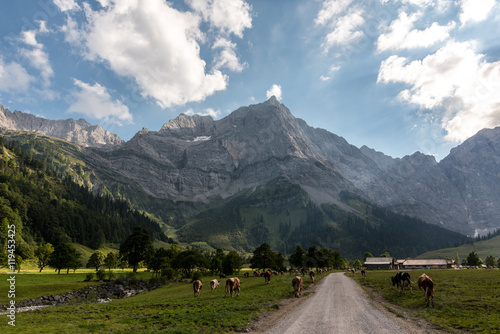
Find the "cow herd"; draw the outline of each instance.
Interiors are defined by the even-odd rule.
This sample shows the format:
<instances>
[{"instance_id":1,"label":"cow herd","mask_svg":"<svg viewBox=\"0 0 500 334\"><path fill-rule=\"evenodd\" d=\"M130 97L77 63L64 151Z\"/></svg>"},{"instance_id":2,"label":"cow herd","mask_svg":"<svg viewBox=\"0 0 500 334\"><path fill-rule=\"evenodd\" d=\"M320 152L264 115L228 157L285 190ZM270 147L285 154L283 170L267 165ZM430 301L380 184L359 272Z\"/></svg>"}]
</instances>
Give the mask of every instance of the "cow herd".
<instances>
[{"instance_id":1,"label":"cow herd","mask_svg":"<svg viewBox=\"0 0 500 334\"><path fill-rule=\"evenodd\" d=\"M426 306L432 305L434 308L434 282L428 275L422 274L417 281L418 287L423 293L425 298ZM392 285L397 287L398 291L403 295L405 288L408 289L413 293L412 284L415 283L411 281L409 272L398 272L395 276L391 278ZM226 279L224 298L228 294L233 298L233 294L239 296L241 285L241 281L236 277ZM299 274L292 279L292 285L295 297L299 298L303 285L303 279ZM273 275L279 275L279 273L269 270L262 272L256 270L253 274L254 277L264 277L266 284L269 284ZM316 273L312 270L308 271L302 268L300 271L291 270L289 274L296 273L302 273L303 277L307 272L312 283L314 283ZM203 285L200 280L194 280L193 285L194 297L199 297ZM215 292L220 282L216 279L214 279L210 282L211 292ZM365 277L366 273L363 269L361 274ZM225 275L220 275L220 279L225 278ZM350 269L350 272L354 275L355 271ZM249 275L245 273L244 277L247 278ZM281 272L281 276L285 273Z\"/></svg>"},{"instance_id":2,"label":"cow herd","mask_svg":"<svg viewBox=\"0 0 500 334\"><path fill-rule=\"evenodd\" d=\"M433 308L434 306L433 300L434 296L434 282L429 276L424 273L418 279L417 283L419 289L423 292L427 308L431 304ZM410 274L406 272L399 272L393 277L391 277L392 284L397 287L401 294L404 293L405 287L410 289L411 294L412 292L412 288L411 284L413 283L410 278Z\"/></svg>"},{"instance_id":3,"label":"cow herd","mask_svg":"<svg viewBox=\"0 0 500 334\"><path fill-rule=\"evenodd\" d=\"M233 294L239 296L240 291L241 287L241 281L236 277L226 279L225 291L224 298L228 294L233 298ZM284 275L284 271L279 273L275 271L268 270L263 272L256 270L253 274L254 277L264 277L266 284L269 284L273 275ZM292 280L292 285L295 297L299 297L301 291L303 286L303 278L299 276L295 276ZM302 268L300 271L290 270L290 274L295 273L302 273L303 277L307 272L313 284L314 282L316 273L312 270L306 270ZM203 284L200 280L194 280L193 285L194 297L199 297ZM220 284L217 279L212 279L210 283L211 292L216 292L216 290ZM226 278L226 275L220 274L220 279ZM243 278L248 278L250 274L245 273ZM318 274L325 271L319 268Z\"/></svg>"}]
</instances>

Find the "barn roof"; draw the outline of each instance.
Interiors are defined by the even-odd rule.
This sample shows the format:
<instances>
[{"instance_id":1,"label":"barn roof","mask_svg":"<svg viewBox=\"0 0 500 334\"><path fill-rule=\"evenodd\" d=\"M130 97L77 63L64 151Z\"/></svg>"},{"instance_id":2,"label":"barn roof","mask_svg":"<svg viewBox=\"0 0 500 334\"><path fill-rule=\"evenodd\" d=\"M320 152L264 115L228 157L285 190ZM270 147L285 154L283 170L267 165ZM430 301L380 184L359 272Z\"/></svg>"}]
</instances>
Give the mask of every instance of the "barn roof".
<instances>
[{"instance_id":1,"label":"barn roof","mask_svg":"<svg viewBox=\"0 0 500 334\"><path fill-rule=\"evenodd\" d=\"M445 266L449 263L447 259L410 259L412 260L407 260L402 264L405 266Z\"/></svg>"},{"instance_id":2,"label":"barn roof","mask_svg":"<svg viewBox=\"0 0 500 334\"><path fill-rule=\"evenodd\" d=\"M365 261L365 266L366 264L375 265L383 265L392 264L393 262L393 258L391 257L367 257Z\"/></svg>"}]
</instances>

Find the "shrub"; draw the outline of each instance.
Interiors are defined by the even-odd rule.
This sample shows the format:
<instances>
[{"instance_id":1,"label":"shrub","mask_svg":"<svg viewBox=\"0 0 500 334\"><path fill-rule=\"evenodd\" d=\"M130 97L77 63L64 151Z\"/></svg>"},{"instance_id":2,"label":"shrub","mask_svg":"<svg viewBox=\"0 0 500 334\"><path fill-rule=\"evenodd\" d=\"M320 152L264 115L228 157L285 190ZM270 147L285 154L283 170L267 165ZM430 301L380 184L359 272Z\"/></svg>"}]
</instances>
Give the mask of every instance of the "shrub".
<instances>
[{"instance_id":1,"label":"shrub","mask_svg":"<svg viewBox=\"0 0 500 334\"><path fill-rule=\"evenodd\" d=\"M172 278L177 277L177 272L172 268L168 267L163 270L162 269L161 276L164 277L169 280L174 279Z\"/></svg>"},{"instance_id":2,"label":"shrub","mask_svg":"<svg viewBox=\"0 0 500 334\"><path fill-rule=\"evenodd\" d=\"M201 272L197 271L193 273L192 279L193 281L200 280L201 280L201 279L203 276Z\"/></svg>"},{"instance_id":3,"label":"shrub","mask_svg":"<svg viewBox=\"0 0 500 334\"><path fill-rule=\"evenodd\" d=\"M94 276L94 273L90 273L92 272L86 274L85 282L86 280L87 282L92 280Z\"/></svg>"},{"instance_id":4,"label":"shrub","mask_svg":"<svg viewBox=\"0 0 500 334\"><path fill-rule=\"evenodd\" d=\"M97 271L96 274L98 280L104 280L106 275L106 271L101 269Z\"/></svg>"},{"instance_id":5,"label":"shrub","mask_svg":"<svg viewBox=\"0 0 500 334\"><path fill-rule=\"evenodd\" d=\"M115 277L115 275L113 271L109 271L107 274L108 280L109 281L113 280Z\"/></svg>"}]
</instances>

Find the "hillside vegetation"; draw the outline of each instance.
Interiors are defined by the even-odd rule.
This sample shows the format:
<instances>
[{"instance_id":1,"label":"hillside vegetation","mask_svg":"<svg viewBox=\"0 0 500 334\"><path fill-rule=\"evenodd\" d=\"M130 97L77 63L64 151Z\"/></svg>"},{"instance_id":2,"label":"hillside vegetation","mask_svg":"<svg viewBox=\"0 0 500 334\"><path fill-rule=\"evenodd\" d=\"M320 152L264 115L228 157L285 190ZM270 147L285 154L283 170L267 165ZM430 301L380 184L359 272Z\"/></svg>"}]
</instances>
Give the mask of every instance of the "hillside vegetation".
<instances>
[{"instance_id":1,"label":"hillside vegetation","mask_svg":"<svg viewBox=\"0 0 500 334\"><path fill-rule=\"evenodd\" d=\"M457 247L447 248L426 252L418 256L417 258L445 258L456 259L458 254L459 259L463 259L467 258L468 254L472 252L476 252L481 259L485 259L488 256L493 256L496 258L500 258L500 236L497 236L490 239L472 243L468 243Z\"/></svg>"},{"instance_id":2,"label":"hillside vegetation","mask_svg":"<svg viewBox=\"0 0 500 334\"><path fill-rule=\"evenodd\" d=\"M14 143L5 143L4 138L0 136L0 244L4 260L6 255L7 231L15 229L8 226L15 226L16 255L24 259L32 257L34 246L46 242L56 245L62 242L73 242L97 249L106 242L119 243L138 226L147 229L153 239L168 240L158 224L139 211L131 209L125 201L115 200L107 196L95 195L85 187L75 183L70 177L58 178L53 171L47 169L44 161L34 158L30 151L24 151Z\"/></svg>"}]
</instances>

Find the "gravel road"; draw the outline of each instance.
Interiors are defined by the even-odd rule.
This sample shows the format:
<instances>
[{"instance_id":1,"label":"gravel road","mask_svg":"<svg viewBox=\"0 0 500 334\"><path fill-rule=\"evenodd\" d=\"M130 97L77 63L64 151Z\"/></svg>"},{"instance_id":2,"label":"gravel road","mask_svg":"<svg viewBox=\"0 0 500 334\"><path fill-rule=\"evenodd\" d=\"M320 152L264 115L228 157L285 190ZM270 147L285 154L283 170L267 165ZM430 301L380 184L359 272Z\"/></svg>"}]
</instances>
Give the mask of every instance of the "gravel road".
<instances>
[{"instance_id":1,"label":"gravel road","mask_svg":"<svg viewBox=\"0 0 500 334\"><path fill-rule=\"evenodd\" d=\"M311 295L307 297L301 302L294 306L282 311L278 310L271 320L268 319L264 329L260 326L258 332L267 333L288 333L314 333L318 334L325 333L347 334L366 333L374 334L391 333L403 334L408 333L434 333L439 332L397 317L380 306L376 308L366 297L365 293L355 281L341 273L335 273L327 276L316 286L312 289Z\"/></svg>"}]
</instances>

